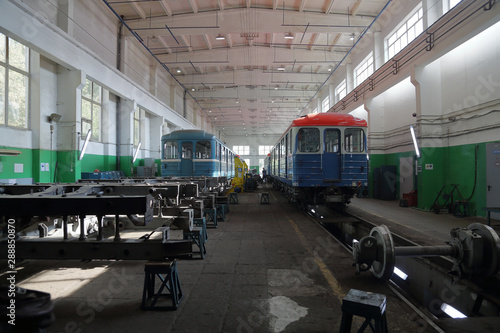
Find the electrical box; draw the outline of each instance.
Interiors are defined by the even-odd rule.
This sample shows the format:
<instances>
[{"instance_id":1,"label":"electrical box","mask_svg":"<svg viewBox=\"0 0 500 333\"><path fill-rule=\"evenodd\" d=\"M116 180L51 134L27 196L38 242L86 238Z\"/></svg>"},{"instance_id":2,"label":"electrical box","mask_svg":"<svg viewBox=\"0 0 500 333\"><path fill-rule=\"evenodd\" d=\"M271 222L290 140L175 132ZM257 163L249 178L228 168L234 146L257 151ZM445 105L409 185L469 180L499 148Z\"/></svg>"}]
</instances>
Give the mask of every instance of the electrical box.
<instances>
[{"instance_id":1,"label":"electrical box","mask_svg":"<svg viewBox=\"0 0 500 333\"><path fill-rule=\"evenodd\" d=\"M433 164L425 164L425 170L433 170Z\"/></svg>"}]
</instances>

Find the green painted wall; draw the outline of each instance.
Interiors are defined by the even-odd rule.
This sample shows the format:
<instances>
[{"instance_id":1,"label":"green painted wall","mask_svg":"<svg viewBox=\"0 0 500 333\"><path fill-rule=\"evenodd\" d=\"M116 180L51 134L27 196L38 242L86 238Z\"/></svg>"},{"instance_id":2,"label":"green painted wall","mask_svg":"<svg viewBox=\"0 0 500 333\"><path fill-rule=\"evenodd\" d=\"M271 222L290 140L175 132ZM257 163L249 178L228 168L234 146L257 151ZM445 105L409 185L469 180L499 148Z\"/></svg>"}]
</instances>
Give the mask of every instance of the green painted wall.
<instances>
[{"instance_id":1,"label":"green painted wall","mask_svg":"<svg viewBox=\"0 0 500 333\"><path fill-rule=\"evenodd\" d=\"M472 216L486 216L482 208L486 206L486 168L485 163L486 155L486 143L439 148L421 148L421 155L417 163L422 169L417 178L418 202L418 208L429 210L435 201L441 188L446 185L439 199L439 204L444 204L446 199L441 196L444 194L450 194L452 190L452 184L458 184L457 190L453 191L453 200L469 199L469 209ZM396 193L399 194L399 162L400 158L413 156L414 151L382 155L378 154L370 154L370 195L373 196L373 169L385 165L395 165L398 171L396 178ZM476 145L477 147L477 177L475 181L475 175ZM432 164L432 169L426 168L426 164Z\"/></svg>"},{"instance_id":2,"label":"green painted wall","mask_svg":"<svg viewBox=\"0 0 500 333\"><path fill-rule=\"evenodd\" d=\"M1 149L20 150L21 154L17 156L0 156L0 179L24 179L28 182L32 181L36 183L61 182L74 182L80 179L82 172L94 172L95 168L101 171L112 171L117 170L116 160L116 156L86 154L80 162L78 159L79 155L79 151L53 151L37 149L25 149L0 146ZM137 166L144 166L144 159L137 159L132 165L132 156L120 156L121 169L128 177L132 176L132 167L135 174ZM15 172L15 164L22 164L23 172ZM157 169L157 174L160 175L160 159L156 159Z\"/></svg>"},{"instance_id":3,"label":"green painted wall","mask_svg":"<svg viewBox=\"0 0 500 333\"><path fill-rule=\"evenodd\" d=\"M6 147L4 146L0 146L1 149L17 150L22 152L20 155L14 156L0 156L0 179L15 179L28 178L26 179L34 178L33 171L33 157L32 150L28 149ZM22 165L22 172L15 172L15 164Z\"/></svg>"},{"instance_id":4,"label":"green painted wall","mask_svg":"<svg viewBox=\"0 0 500 333\"><path fill-rule=\"evenodd\" d=\"M81 172L94 172L95 169L99 169L101 171L112 171L116 170L116 156L104 155L99 155L85 154L81 162Z\"/></svg>"}]
</instances>

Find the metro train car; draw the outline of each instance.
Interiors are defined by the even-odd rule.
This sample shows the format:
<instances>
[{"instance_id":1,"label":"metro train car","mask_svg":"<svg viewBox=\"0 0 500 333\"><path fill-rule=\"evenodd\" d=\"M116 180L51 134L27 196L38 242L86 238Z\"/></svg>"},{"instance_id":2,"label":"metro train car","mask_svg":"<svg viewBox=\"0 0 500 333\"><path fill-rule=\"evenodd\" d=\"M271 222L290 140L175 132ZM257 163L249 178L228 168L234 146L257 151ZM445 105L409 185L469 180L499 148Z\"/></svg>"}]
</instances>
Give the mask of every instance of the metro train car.
<instances>
[{"instance_id":1,"label":"metro train car","mask_svg":"<svg viewBox=\"0 0 500 333\"><path fill-rule=\"evenodd\" d=\"M367 159L366 138L367 124L365 120L347 114L329 113L320 113L307 115L294 120L279 140L271 150L268 173L272 179L274 187L280 189L290 200L303 206L321 204L344 207L356 193L359 186L367 186Z\"/></svg>"},{"instance_id":2,"label":"metro train car","mask_svg":"<svg viewBox=\"0 0 500 333\"><path fill-rule=\"evenodd\" d=\"M235 153L220 140L215 136L202 130L179 130L163 136L161 140L162 145L161 174L162 177L223 177L230 179L234 177L235 170L234 163Z\"/></svg>"}]
</instances>

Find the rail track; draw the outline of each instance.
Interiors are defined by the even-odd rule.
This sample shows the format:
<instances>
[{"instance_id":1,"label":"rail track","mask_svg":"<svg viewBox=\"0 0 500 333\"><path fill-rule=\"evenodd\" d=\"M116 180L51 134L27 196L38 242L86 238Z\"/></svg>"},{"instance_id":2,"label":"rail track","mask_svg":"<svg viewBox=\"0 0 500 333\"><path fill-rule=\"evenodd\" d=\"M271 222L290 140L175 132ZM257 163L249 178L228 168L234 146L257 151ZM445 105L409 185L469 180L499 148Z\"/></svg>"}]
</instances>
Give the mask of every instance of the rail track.
<instances>
[{"instance_id":1,"label":"rail track","mask_svg":"<svg viewBox=\"0 0 500 333\"><path fill-rule=\"evenodd\" d=\"M389 232L393 243L392 250L397 249L401 253L416 251L422 252L422 256L399 256L395 258L394 267L398 273L384 273L387 278L388 287L430 325L438 332L445 332L453 325L453 320L444 310L451 307L467 317L466 319L473 326L477 323L487 321L492 328L491 332L500 331L500 279L497 273L488 277L479 277L475 276L471 279L461 278L452 272L457 269L456 262L450 257L445 255L427 256L423 250L436 251L448 251L450 240L443 239L443 246L421 246L408 238ZM375 232L375 236L386 237L383 230L384 226L378 225L360 217L344 212L338 212L322 206L308 206L305 213L317 223L321 225L337 239L352 255L356 243ZM368 271L367 267L361 268L361 274L375 274L384 269L379 266ZM495 265L498 258L494 257L484 260L491 260ZM384 246L377 251L391 251Z\"/></svg>"}]
</instances>

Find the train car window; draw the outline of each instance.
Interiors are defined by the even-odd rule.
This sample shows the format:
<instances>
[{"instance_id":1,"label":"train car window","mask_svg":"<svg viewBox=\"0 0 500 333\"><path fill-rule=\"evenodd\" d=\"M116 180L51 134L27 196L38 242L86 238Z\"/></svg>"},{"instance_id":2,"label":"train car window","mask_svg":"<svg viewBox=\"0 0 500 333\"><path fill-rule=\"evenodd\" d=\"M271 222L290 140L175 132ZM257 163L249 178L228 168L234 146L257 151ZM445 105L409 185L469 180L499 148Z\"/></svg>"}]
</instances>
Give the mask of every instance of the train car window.
<instances>
[{"instance_id":1,"label":"train car window","mask_svg":"<svg viewBox=\"0 0 500 333\"><path fill-rule=\"evenodd\" d=\"M334 153L339 151L340 145L340 134L339 130L335 129L326 129L324 134L325 146L325 152L330 153Z\"/></svg>"},{"instance_id":2,"label":"train car window","mask_svg":"<svg viewBox=\"0 0 500 333\"><path fill-rule=\"evenodd\" d=\"M292 152L293 142L293 138L291 130L290 129L289 135L290 139L289 146L289 154L293 153Z\"/></svg>"},{"instance_id":3,"label":"train car window","mask_svg":"<svg viewBox=\"0 0 500 333\"><path fill-rule=\"evenodd\" d=\"M344 139L345 151L348 152L362 152L365 150L364 145L365 140L364 136L364 132L362 129L358 128L347 128L344 132Z\"/></svg>"},{"instance_id":4,"label":"train car window","mask_svg":"<svg viewBox=\"0 0 500 333\"><path fill-rule=\"evenodd\" d=\"M193 150L193 146L192 142L183 142L182 145L182 158L185 159L192 159Z\"/></svg>"},{"instance_id":5,"label":"train car window","mask_svg":"<svg viewBox=\"0 0 500 333\"><path fill-rule=\"evenodd\" d=\"M164 144L164 156L162 156L166 159L177 159L178 157L178 143L173 141L166 141Z\"/></svg>"},{"instance_id":6,"label":"train car window","mask_svg":"<svg viewBox=\"0 0 500 333\"><path fill-rule=\"evenodd\" d=\"M282 139L280 145L280 157L284 157L285 155L285 148L284 139Z\"/></svg>"},{"instance_id":7,"label":"train car window","mask_svg":"<svg viewBox=\"0 0 500 333\"><path fill-rule=\"evenodd\" d=\"M211 158L211 142L209 141L197 141L196 144L196 158L199 159L207 159Z\"/></svg>"},{"instance_id":8,"label":"train car window","mask_svg":"<svg viewBox=\"0 0 500 333\"><path fill-rule=\"evenodd\" d=\"M318 152L320 145L320 132L318 128L301 128L298 133L298 148L299 152Z\"/></svg>"}]
</instances>

